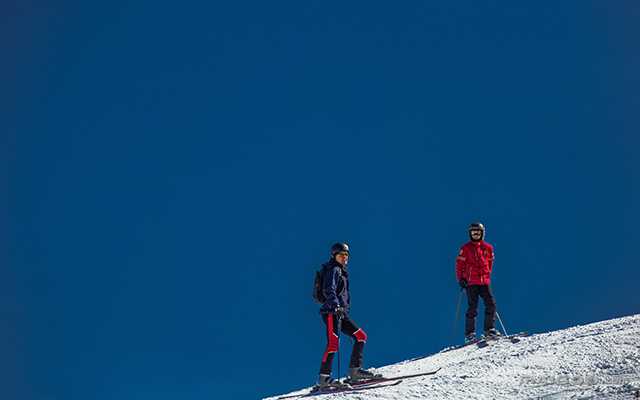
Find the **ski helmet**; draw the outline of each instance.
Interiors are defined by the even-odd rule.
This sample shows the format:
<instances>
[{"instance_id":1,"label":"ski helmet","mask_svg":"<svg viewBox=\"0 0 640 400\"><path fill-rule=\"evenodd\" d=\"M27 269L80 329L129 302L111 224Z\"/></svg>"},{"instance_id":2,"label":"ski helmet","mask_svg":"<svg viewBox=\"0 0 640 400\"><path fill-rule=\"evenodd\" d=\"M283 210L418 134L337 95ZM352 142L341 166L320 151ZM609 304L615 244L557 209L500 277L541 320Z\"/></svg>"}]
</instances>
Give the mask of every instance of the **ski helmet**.
<instances>
[{"instance_id":1,"label":"ski helmet","mask_svg":"<svg viewBox=\"0 0 640 400\"><path fill-rule=\"evenodd\" d=\"M481 236L479 240L483 240L485 236L485 228L483 224L479 222L475 222L470 224L468 229L470 240L474 240L472 236L471 235L471 231L475 231L480 230L481 232Z\"/></svg>"},{"instance_id":2,"label":"ski helmet","mask_svg":"<svg viewBox=\"0 0 640 400\"><path fill-rule=\"evenodd\" d=\"M337 253L344 252L350 253L349 246L345 243L336 243L332 245L330 253L331 253L331 257L334 258Z\"/></svg>"}]
</instances>

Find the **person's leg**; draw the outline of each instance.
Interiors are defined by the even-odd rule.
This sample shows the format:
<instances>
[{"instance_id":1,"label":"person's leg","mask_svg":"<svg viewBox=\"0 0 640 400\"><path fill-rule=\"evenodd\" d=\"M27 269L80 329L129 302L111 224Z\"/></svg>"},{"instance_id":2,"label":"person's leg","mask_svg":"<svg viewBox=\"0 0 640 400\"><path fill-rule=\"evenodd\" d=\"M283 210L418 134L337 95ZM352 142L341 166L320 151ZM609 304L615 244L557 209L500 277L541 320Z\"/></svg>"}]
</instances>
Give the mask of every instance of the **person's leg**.
<instances>
[{"instance_id":1,"label":"person's leg","mask_svg":"<svg viewBox=\"0 0 640 400\"><path fill-rule=\"evenodd\" d=\"M354 341L349 367L352 368L362 368L363 353L365 342L366 344L367 337L366 333L360 328L346 315L342 321L341 326L342 332L350 336Z\"/></svg>"},{"instance_id":2,"label":"person's leg","mask_svg":"<svg viewBox=\"0 0 640 400\"><path fill-rule=\"evenodd\" d=\"M475 327L477 312L479 290L479 286L475 285L471 285L466 288L467 295L468 301L468 308L466 313L465 330L465 337L475 332Z\"/></svg>"},{"instance_id":3,"label":"person's leg","mask_svg":"<svg viewBox=\"0 0 640 400\"><path fill-rule=\"evenodd\" d=\"M353 383L361 381L382 378L382 375L373 373L370 371L362 369L363 363L363 351L367 338L367 336L363 329L359 328L356 323L348 317L345 317L342 322L342 332L349 335L354 341L354 343L349 366L349 382Z\"/></svg>"},{"instance_id":4,"label":"person's leg","mask_svg":"<svg viewBox=\"0 0 640 400\"><path fill-rule=\"evenodd\" d=\"M480 295L484 302L485 308L484 331L486 332L495 329L495 317L496 305L494 297L489 286L485 285L481 286Z\"/></svg>"},{"instance_id":5,"label":"person's leg","mask_svg":"<svg viewBox=\"0 0 640 400\"><path fill-rule=\"evenodd\" d=\"M339 343L338 322L334 314L323 314L322 317L326 327L325 331L327 336L327 345L322 360L320 370L320 374L330 376L331 374L334 355L338 350Z\"/></svg>"}]
</instances>

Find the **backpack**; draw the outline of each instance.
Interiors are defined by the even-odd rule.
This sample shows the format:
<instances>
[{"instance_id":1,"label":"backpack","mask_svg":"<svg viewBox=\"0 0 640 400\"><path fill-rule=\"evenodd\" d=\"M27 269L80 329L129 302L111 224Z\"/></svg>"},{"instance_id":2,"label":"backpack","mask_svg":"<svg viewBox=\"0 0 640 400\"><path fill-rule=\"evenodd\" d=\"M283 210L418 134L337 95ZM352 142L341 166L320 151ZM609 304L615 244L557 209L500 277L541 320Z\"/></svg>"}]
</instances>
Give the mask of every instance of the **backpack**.
<instances>
[{"instance_id":1,"label":"backpack","mask_svg":"<svg viewBox=\"0 0 640 400\"><path fill-rule=\"evenodd\" d=\"M323 289L323 276L322 269L317 271L316 270L313 289L312 296L316 303L322 304L326 301L326 297L324 296Z\"/></svg>"}]
</instances>

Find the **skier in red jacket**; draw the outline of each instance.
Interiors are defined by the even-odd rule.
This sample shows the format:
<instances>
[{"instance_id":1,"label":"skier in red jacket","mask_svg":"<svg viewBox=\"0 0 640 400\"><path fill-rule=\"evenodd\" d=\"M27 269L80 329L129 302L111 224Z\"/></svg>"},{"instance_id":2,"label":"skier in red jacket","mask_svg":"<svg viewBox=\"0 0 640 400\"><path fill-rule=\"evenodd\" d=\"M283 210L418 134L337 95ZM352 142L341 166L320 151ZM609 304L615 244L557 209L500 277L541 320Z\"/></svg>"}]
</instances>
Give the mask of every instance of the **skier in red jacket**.
<instances>
[{"instance_id":1,"label":"skier in red jacket","mask_svg":"<svg viewBox=\"0 0 640 400\"><path fill-rule=\"evenodd\" d=\"M494 259L494 251L492 245L484 241L485 231L483 224L478 222L470 224L468 231L471 240L462 246L456 260L456 276L461 288L466 289L468 300L468 309L466 313L465 334L465 342L473 341L476 337L475 328L479 296L483 299L485 307L484 332L485 336L494 336L499 335L495 328L495 316L496 304L490 288L490 280Z\"/></svg>"}]
</instances>

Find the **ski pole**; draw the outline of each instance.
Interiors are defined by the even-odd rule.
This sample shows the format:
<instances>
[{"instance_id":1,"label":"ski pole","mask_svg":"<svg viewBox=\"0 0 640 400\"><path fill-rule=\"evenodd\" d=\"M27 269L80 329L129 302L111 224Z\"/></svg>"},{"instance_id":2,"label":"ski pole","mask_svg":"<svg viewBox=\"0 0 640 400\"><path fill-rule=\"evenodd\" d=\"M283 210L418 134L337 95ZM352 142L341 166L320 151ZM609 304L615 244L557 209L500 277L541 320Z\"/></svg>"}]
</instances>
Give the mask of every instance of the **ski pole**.
<instances>
[{"instance_id":1,"label":"ski pole","mask_svg":"<svg viewBox=\"0 0 640 400\"><path fill-rule=\"evenodd\" d=\"M463 293L464 288L461 288L459 293L457 305L456 309L456 313L453 326L453 335L455 336L457 321L459 317L459 313L462 296L462 291Z\"/></svg>"},{"instance_id":2,"label":"ski pole","mask_svg":"<svg viewBox=\"0 0 640 400\"><path fill-rule=\"evenodd\" d=\"M504 333L505 333L505 336L508 336L508 334L501 319L499 314L497 310L496 311L496 317L497 317L500 324Z\"/></svg>"},{"instance_id":3,"label":"ski pole","mask_svg":"<svg viewBox=\"0 0 640 400\"><path fill-rule=\"evenodd\" d=\"M339 380L341 375L341 371L340 364L341 366L340 357L340 341L341 327L342 319L341 315L336 315L338 319L338 334L337 332L338 340L338 347L337 351L338 363L338 378Z\"/></svg>"}]
</instances>

